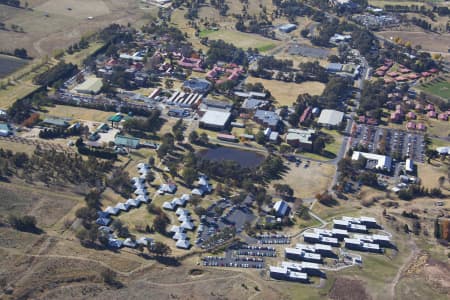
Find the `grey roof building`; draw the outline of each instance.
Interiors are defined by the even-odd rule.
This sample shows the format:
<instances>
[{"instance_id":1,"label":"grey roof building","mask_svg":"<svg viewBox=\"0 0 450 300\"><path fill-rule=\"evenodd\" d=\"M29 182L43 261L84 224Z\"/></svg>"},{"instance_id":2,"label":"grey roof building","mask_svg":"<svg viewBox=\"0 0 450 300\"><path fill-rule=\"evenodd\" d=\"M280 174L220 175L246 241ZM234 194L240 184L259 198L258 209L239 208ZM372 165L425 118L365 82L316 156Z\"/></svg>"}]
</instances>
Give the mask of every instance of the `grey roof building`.
<instances>
[{"instance_id":1,"label":"grey roof building","mask_svg":"<svg viewBox=\"0 0 450 300\"><path fill-rule=\"evenodd\" d=\"M200 126L201 127L218 130L222 130L227 126L229 122L231 117L231 113L227 111L207 110L201 119L199 124Z\"/></svg>"},{"instance_id":2,"label":"grey roof building","mask_svg":"<svg viewBox=\"0 0 450 300\"><path fill-rule=\"evenodd\" d=\"M327 109L322 110L322 111L318 120L318 123L322 125L329 126L337 126L342 122L344 115L344 113L339 111Z\"/></svg>"},{"instance_id":3,"label":"grey roof building","mask_svg":"<svg viewBox=\"0 0 450 300\"><path fill-rule=\"evenodd\" d=\"M262 124L272 129L276 129L279 127L280 123L280 118L276 113L272 111L260 110L256 110L255 114L254 115L254 120L258 123Z\"/></svg>"}]
</instances>

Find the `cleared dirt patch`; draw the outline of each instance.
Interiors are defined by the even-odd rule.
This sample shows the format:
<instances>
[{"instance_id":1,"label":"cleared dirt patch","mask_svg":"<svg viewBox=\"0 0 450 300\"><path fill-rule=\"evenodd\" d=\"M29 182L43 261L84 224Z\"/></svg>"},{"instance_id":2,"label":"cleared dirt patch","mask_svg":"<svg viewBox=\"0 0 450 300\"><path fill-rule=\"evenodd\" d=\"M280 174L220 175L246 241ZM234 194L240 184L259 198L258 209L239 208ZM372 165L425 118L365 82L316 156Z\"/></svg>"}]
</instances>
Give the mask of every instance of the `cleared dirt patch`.
<instances>
[{"instance_id":1,"label":"cleared dirt patch","mask_svg":"<svg viewBox=\"0 0 450 300\"><path fill-rule=\"evenodd\" d=\"M329 294L329 298L336 300L368 300L372 298L367 294L366 290L362 281L353 279L343 278L338 278L336 279L332 288Z\"/></svg>"}]
</instances>

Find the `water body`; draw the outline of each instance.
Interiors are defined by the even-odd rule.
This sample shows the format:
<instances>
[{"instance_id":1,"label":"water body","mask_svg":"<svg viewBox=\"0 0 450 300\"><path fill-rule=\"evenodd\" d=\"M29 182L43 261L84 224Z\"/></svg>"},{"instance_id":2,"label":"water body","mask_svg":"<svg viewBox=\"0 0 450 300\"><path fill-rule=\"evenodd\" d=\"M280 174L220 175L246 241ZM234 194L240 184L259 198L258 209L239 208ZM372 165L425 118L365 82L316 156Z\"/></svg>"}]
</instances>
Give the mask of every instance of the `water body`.
<instances>
[{"instance_id":1,"label":"water body","mask_svg":"<svg viewBox=\"0 0 450 300\"><path fill-rule=\"evenodd\" d=\"M262 163L265 159L264 155L257 153L233 148L225 147L218 147L200 151L198 154L199 158L215 161L221 161L228 160L237 162L241 167L248 168L252 168L256 167Z\"/></svg>"},{"instance_id":2,"label":"water body","mask_svg":"<svg viewBox=\"0 0 450 300\"><path fill-rule=\"evenodd\" d=\"M14 72L23 66L28 62L25 60L10 56L0 54L0 79L5 77L10 74Z\"/></svg>"}]
</instances>

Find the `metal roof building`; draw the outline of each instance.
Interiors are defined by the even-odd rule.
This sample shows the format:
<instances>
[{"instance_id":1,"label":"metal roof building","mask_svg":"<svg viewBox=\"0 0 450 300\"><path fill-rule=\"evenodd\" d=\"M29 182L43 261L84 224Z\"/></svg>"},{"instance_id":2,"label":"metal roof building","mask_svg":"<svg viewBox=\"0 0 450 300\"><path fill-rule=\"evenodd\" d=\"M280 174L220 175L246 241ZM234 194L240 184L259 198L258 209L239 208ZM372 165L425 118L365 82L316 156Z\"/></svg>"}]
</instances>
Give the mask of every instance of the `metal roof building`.
<instances>
[{"instance_id":1,"label":"metal roof building","mask_svg":"<svg viewBox=\"0 0 450 300\"><path fill-rule=\"evenodd\" d=\"M100 91L103 85L102 79L101 78L93 77L89 77L82 83L76 86L74 89L77 93L88 94L98 94Z\"/></svg>"},{"instance_id":2,"label":"metal roof building","mask_svg":"<svg viewBox=\"0 0 450 300\"><path fill-rule=\"evenodd\" d=\"M218 130L222 130L227 126L229 122L231 117L231 113L227 111L208 110L203 116L200 121L200 126L203 127Z\"/></svg>"},{"instance_id":3,"label":"metal roof building","mask_svg":"<svg viewBox=\"0 0 450 300\"><path fill-rule=\"evenodd\" d=\"M318 123L322 125L329 126L337 126L342 122L344 115L344 113L336 110L324 109L322 111L318 120Z\"/></svg>"}]
</instances>

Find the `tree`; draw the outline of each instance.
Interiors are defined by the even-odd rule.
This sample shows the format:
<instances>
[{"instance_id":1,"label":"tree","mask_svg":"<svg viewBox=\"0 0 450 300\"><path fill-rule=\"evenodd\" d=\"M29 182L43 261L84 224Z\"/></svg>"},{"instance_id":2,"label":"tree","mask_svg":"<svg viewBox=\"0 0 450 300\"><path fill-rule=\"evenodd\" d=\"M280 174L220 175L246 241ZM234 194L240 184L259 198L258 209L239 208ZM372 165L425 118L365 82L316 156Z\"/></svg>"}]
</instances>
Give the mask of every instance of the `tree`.
<instances>
[{"instance_id":1,"label":"tree","mask_svg":"<svg viewBox=\"0 0 450 300\"><path fill-rule=\"evenodd\" d=\"M165 82L165 87L168 89L172 89L174 85L174 83L172 79L166 79Z\"/></svg>"},{"instance_id":2,"label":"tree","mask_svg":"<svg viewBox=\"0 0 450 300\"><path fill-rule=\"evenodd\" d=\"M195 181L197 176L197 173L193 168L189 167L184 167L182 175L183 179L188 186L191 187Z\"/></svg>"},{"instance_id":3,"label":"tree","mask_svg":"<svg viewBox=\"0 0 450 300\"><path fill-rule=\"evenodd\" d=\"M439 219L437 218L436 217L434 224L434 235L436 239L441 239L442 235L441 237L441 227L439 223Z\"/></svg>"},{"instance_id":4,"label":"tree","mask_svg":"<svg viewBox=\"0 0 450 300\"><path fill-rule=\"evenodd\" d=\"M198 142L199 136L198 134L195 130L193 131L189 134L189 142L193 144L196 144Z\"/></svg>"},{"instance_id":5,"label":"tree","mask_svg":"<svg viewBox=\"0 0 450 300\"><path fill-rule=\"evenodd\" d=\"M151 253L153 253L158 256L166 256L170 254L171 252L171 251L170 247L163 243L158 241L156 242L148 245L148 251Z\"/></svg>"},{"instance_id":6,"label":"tree","mask_svg":"<svg viewBox=\"0 0 450 300\"><path fill-rule=\"evenodd\" d=\"M155 230L156 231L162 234L165 234L166 232L166 228L169 223L169 222L168 218L164 215L159 215L154 219L153 223L153 227Z\"/></svg>"},{"instance_id":7,"label":"tree","mask_svg":"<svg viewBox=\"0 0 450 300\"><path fill-rule=\"evenodd\" d=\"M442 188L444 184L446 179L445 176L440 176L438 179L438 183L440 188Z\"/></svg>"},{"instance_id":8,"label":"tree","mask_svg":"<svg viewBox=\"0 0 450 300\"><path fill-rule=\"evenodd\" d=\"M287 184L275 184L274 187L276 192L280 194L281 196L286 197L292 197L294 194L294 192L292 188Z\"/></svg>"},{"instance_id":9,"label":"tree","mask_svg":"<svg viewBox=\"0 0 450 300\"><path fill-rule=\"evenodd\" d=\"M37 230L36 224L37 224L36 218L33 216L26 215L21 217L13 216L15 215L10 215L8 219L9 224L14 228L21 231L33 231Z\"/></svg>"},{"instance_id":10,"label":"tree","mask_svg":"<svg viewBox=\"0 0 450 300\"><path fill-rule=\"evenodd\" d=\"M255 136L255 141L259 144L264 145L266 140L266 137L263 131L261 129Z\"/></svg>"},{"instance_id":11,"label":"tree","mask_svg":"<svg viewBox=\"0 0 450 300\"><path fill-rule=\"evenodd\" d=\"M204 132L203 131L200 135L200 139L199 139L201 143L201 144L205 145L209 143L209 139L208 135Z\"/></svg>"}]
</instances>

